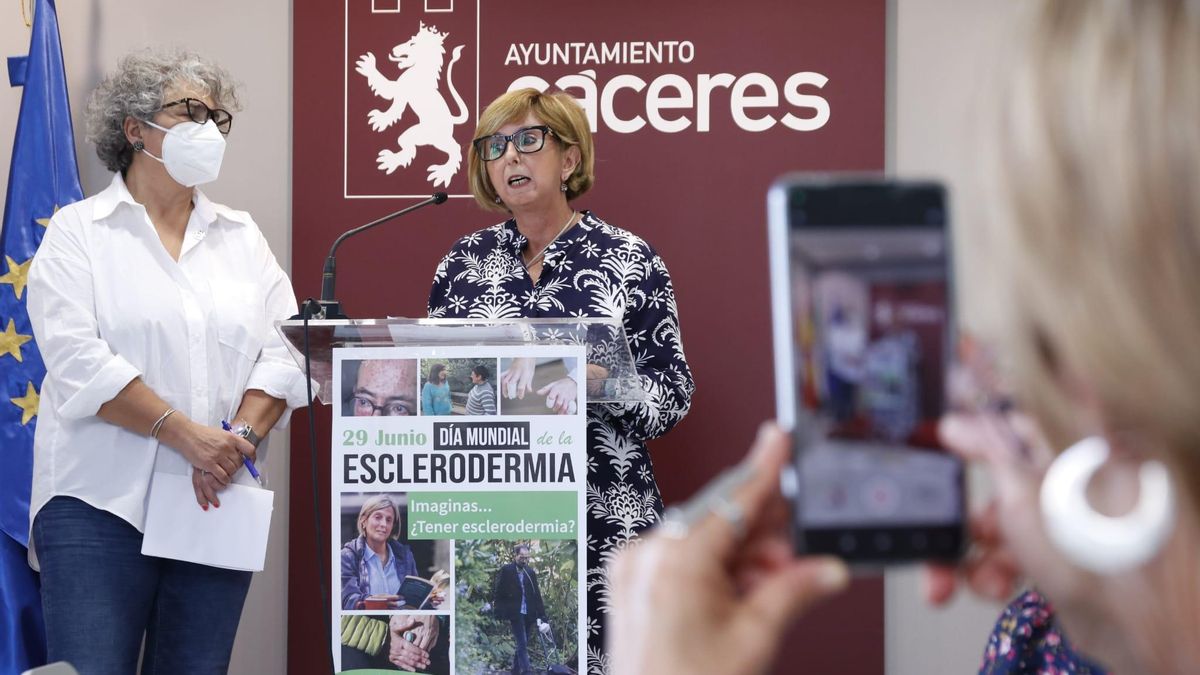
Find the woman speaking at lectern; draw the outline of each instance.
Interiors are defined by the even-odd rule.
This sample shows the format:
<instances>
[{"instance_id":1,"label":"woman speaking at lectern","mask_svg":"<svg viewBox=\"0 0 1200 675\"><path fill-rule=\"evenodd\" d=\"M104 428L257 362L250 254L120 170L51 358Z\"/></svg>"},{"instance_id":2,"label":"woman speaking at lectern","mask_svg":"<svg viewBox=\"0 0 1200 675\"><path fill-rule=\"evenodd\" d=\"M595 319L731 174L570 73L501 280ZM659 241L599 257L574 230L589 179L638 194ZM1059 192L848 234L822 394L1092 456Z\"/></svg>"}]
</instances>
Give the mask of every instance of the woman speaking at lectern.
<instances>
[{"instance_id":1,"label":"woman speaking at lectern","mask_svg":"<svg viewBox=\"0 0 1200 675\"><path fill-rule=\"evenodd\" d=\"M603 659L603 617L608 577L602 566L609 556L658 520L662 505L645 442L666 433L687 414L694 386L682 347L673 289L665 263L650 246L633 233L608 224L592 211L577 211L571 204L593 185L594 148L586 114L575 99L563 92L547 93L525 88L501 95L482 113L468 155L469 182L476 201L483 209L508 214L508 220L469 235L456 242L436 270L429 302L430 317L488 319L586 317L621 319L646 397L642 403L588 405L588 572L589 662ZM552 395L562 412L570 408L561 395L575 385L530 390L532 363L503 372L497 382L502 407L505 396Z\"/></svg>"}]
</instances>

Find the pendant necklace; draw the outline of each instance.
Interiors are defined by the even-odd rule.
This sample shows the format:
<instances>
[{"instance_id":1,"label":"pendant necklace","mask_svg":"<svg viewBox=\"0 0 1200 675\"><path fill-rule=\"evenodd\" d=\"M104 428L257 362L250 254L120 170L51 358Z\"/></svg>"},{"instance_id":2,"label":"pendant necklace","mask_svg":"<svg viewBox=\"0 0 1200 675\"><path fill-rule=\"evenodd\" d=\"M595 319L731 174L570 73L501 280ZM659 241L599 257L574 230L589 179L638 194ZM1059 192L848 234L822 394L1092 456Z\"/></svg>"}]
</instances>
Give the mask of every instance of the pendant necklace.
<instances>
[{"instance_id":1,"label":"pendant necklace","mask_svg":"<svg viewBox=\"0 0 1200 675\"><path fill-rule=\"evenodd\" d=\"M523 265L527 271L543 257L548 249L566 230L571 225L578 213L573 210L569 218L560 230L540 252L531 258L529 262Z\"/></svg>"}]
</instances>

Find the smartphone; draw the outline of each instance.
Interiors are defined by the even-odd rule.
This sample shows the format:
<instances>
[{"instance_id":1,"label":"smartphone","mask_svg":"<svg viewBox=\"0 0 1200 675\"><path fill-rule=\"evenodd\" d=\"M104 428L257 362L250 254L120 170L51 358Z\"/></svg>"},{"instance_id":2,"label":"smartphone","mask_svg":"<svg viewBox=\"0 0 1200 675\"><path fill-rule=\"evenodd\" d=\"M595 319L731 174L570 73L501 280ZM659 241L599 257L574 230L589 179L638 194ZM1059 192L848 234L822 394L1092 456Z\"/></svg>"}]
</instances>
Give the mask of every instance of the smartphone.
<instances>
[{"instance_id":1,"label":"smartphone","mask_svg":"<svg viewBox=\"0 0 1200 675\"><path fill-rule=\"evenodd\" d=\"M946 403L945 387L953 342L951 253L946 192L940 184L857 176L819 176L798 174L783 177L770 188L768 202L777 410L780 423L793 431L794 461L784 477L784 490L793 505L793 537L798 554L834 554L853 562L884 564L922 559L955 559L963 550L965 501L963 464L938 444L937 425Z\"/></svg>"}]
</instances>

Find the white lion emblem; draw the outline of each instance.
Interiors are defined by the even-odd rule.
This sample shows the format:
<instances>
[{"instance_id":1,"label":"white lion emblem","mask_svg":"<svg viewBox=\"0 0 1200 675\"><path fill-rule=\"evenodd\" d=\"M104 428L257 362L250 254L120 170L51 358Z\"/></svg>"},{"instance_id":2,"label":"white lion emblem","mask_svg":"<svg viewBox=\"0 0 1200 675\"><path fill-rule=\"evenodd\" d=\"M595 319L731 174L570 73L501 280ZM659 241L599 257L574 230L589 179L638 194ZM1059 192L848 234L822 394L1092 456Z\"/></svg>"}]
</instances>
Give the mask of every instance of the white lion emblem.
<instances>
[{"instance_id":1,"label":"white lion emblem","mask_svg":"<svg viewBox=\"0 0 1200 675\"><path fill-rule=\"evenodd\" d=\"M397 79L389 80L377 70L375 56L370 51L356 61L356 71L365 77L374 94L393 102L386 111L372 110L367 114L372 130L382 131L397 122L410 106L419 120L398 137L399 153L384 149L379 152L377 161L379 169L391 175L398 167L408 167L414 158L418 147L430 145L448 154L447 163L428 166L428 179L436 186L447 186L461 165L462 153L453 136L454 126L467 120L468 115L465 104L453 85L451 75L454 63L461 57L462 45L455 47L446 75L447 84L460 113L452 116L446 101L439 91L439 79L445 56L444 40L449 33L439 33L434 26L427 26L422 22L417 33L407 42L394 47L388 57L402 71Z\"/></svg>"}]
</instances>

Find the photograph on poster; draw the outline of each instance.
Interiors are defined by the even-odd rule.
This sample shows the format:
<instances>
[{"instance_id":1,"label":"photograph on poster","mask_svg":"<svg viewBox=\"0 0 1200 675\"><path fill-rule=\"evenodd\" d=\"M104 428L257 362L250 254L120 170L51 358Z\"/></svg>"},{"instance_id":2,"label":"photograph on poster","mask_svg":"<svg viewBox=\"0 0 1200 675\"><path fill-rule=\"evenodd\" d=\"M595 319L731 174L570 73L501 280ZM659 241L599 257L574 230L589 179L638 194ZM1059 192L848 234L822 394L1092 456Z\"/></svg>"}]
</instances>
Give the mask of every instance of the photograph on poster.
<instances>
[{"instance_id":1,"label":"photograph on poster","mask_svg":"<svg viewBox=\"0 0 1200 675\"><path fill-rule=\"evenodd\" d=\"M417 395L418 359L370 359L366 360L342 360L341 415L345 417L382 416L405 416L417 414Z\"/></svg>"},{"instance_id":2,"label":"photograph on poster","mask_svg":"<svg viewBox=\"0 0 1200 675\"><path fill-rule=\"evenodd\" d=\"M409 540L405 529L409 494L401 492L387 493L341 493L341 540L343 544L339 552L341 576L341 606L343 610L449 610L452 602L447 593L450 584L451 542L447 540Z\"/></svg>"},{"instance_id":3,"label":"photograph on poster","mask_svg":"<svg viewBox=\"0 0 1200 675\"><path fill-rule=\"evenodd\" d=\"M513 672L561 672L551 668L559 664L578 670L579 653L576 642L579 592L578 583L578 548L575 540L511 540L458 540L455 552L457 616L456 666L458 671L491 675Z\"/></svg>"},{"instance_id":4,"label":"photograph on poster","mask_svg":"<svg viewBox=\"0 0 1200 675\"><path fill-rule=\"evenodd\" d=\"M340 616L341 673L368 672L374 673L383 670L429 673L435 675L450 675L449 651L452 640L449 615L427 612L397 614L344 614Z\"/></svg>"},{"instance_id":5,"label":"photograph on poster","mask_svg":"<svg viewBox=\"0 0 1200 675\"><path fill-rule=\"evenodd\" d=\"M540 358L519 357L501 359L499 376L497 380L500 402L500 414L505 415L560 415L575 414L578 410L578 364L576 358Z\"/></svg>"},{"instance_id":6,"label":"photograph on poster","mask_svg":"<svg viewBox=\"0 0 1200 675\"><path fill-rule=\"evenodd\" d=\"M420 414L424 416L470 415L484 416L497 414L497 401L495 379L497 360L493 358L457 358L445 359L427 358L420 361Z\"/></svg>"}]
</instances>

